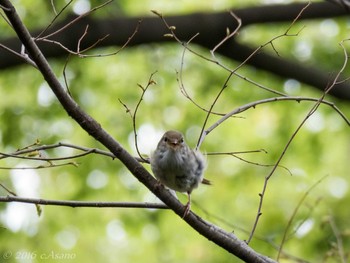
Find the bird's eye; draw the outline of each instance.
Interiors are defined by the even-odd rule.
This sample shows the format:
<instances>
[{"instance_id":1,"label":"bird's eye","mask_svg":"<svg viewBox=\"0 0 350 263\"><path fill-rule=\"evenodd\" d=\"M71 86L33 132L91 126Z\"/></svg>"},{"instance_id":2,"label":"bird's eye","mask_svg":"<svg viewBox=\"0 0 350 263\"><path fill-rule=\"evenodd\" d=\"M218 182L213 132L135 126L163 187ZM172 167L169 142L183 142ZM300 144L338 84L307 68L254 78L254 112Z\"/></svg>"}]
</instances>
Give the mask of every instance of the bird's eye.
<instances>
[{"instance_id":1,"label":"bird's eye","mask_svg":"<svg viewBox=\"0 0 350 263\"><path fill-rule=\"evenodd\" d=\"M167 136L166 138L165 136L164 141L167 142L168 140Z\"/></svg>"},{"instance_id":2,"label":"bird's eye","mask_svg":"<svg viewBox=\"0 0 350 263\"><path fill-rule=\"evenodd\" d=\"M185 142L184 141L182 137L179 141L181 143Z\"/></svg>"}]
</instances>

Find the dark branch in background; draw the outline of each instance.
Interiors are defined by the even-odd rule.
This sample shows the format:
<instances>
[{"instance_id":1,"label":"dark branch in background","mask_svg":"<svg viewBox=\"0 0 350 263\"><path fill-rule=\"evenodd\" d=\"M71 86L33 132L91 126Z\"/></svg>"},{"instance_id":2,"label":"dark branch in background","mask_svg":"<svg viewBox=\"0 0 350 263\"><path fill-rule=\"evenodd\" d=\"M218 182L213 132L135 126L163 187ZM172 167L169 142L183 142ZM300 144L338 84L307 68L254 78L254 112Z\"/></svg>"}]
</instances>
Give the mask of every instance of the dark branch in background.
<instances>
[{"instance_id":1,"label":"dark branch in background","mask_svg":"<svg viewBox=\"0 0 350 263\"><path fill-rule=\"evenodd\" d=\"M155 178L132 156L97 123L92 117L82 110L79 106L69 95L65 90L56 77L46 59L36 44L27 29L23 24L15 9L9 0L0 0L0 4L22 43L26 48L26 50L35 63L48 84L67 113L90 135L111 151L125 166L136 178L178 215L182 217L186 208L168 191L159 186ZM233 234L225 231L203 220L191 211L184 219L196 231L227 251L233 254L244 261L257 263L262 262L275 262L267 257L256 252Z\"/></svg>"},{"instance_id":2,"label":"dark branch in background","mask_svg":"<svg viewBox=\"0 0 350 263\"><path fill-rule=\"evenodd\" d=\"M88 47L95 43L97 39L101 39L109 34L109 37L100 42L98 46L123 46L125 42L133 33L139 22L140 18L129 18L95 19L88 17L83 17L58 34L54 35L52 40L71 50L76 49L76 44L83 33L81 29L89 25L89 31L84 40L84 44L81 48ZM177 27L178 35L183 41L187 41L198 33L200 34L192 42L207 48L212 49L225 38L226 28L229 28L232 33L238 24L232 20L232 16L227 12L219 13L195 13L195 14L166 17L169 24ZM253 66L283 77L295 79L323 91L329 80L329 73L316 66L306 66L299 62L286 59L267 53L259 53L247 63ZM286 5L272 5L246 8L242 9L232 9L237 16L242 19L242 28L248 25L255 24L291 22L305 5L304 3L294 3ZM136 36L129 42L128 46L159 42L157 43L173 41L162 36L168 31L158 17L145 17ZM329 18L349 15L348 8L332 3L320 2L311 4L298 21L313 19ZM216 52L242 63L256 48L241 44L236 40L232 40L219 48ZM52 57L67 56L67 51L62 48L51 43L38 42L39 45L46 58ZM0 69L18 65L23 63L22 59L16 57L8 51L0 53ZM340 83L332 89L331 94L345 100L350 100L350 83ZM14 38L0 41L2 45L14 50L18 50L21 44ZM48 31L56 32L78 17L70 17L59 23L52 25ZM35 36L40 34L44 29L39 29L31 34Z\"/></svg>"},{"instance_id":3,"label":"dark branch in background","mask_svg":"<svg viewBox=\"0 0 350 263\"><path fill-rule=\"evenodd\" d=\"M344 8L349 12L350 12L350 2L347 0L325 0L327 1L338 5Z\"/></svg>"}]
</instances>

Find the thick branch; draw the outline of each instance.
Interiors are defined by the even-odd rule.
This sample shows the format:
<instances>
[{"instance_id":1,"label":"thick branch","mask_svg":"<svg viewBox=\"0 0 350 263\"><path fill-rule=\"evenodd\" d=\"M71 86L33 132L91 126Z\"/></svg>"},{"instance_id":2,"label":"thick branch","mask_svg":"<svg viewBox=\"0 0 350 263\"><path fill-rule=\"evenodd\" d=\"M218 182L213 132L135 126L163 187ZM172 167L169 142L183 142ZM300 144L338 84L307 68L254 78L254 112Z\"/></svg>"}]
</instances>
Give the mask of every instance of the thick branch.
<instances>
[{"instance_id":1,"label":"thick branch","mask_svg":"<svg viewBox=\"0 0 350 263\"><path fill-rule=\"evenodd\" d=\"M9 0L0 0L0 4L22 43L24 44L28 53L53 91L63 107L67 112L84 130L107 148L128 168L131 173L151 191L156 195L170 208L181 217L184 214L185 208L170 192L161 187L157 186L157 182L139 162L132 156L116 141L90 116L81 109L60 84L58 80L55 76L50 66L19 17ZM254 251L242 241L238 240L236 236L221 229L203 220L192 213L189 213L184 220L202 235L236 256L247 262L274 262L274 261Z\"/></svg>"},{"instance_id":2,"label":"thick branch","mask_svg":"<svg viewBox=\"0 0 350 263\"><path fill-rule=\"evenodd\" d=\"M59 34L55 35L54 40L60 43L71 50L75 49L85 27L89 24L89 32L84 38L84 44L81 48L87 47L95 43L97 39L101 39L108 35L110 36L102 41L98 46L122 46L134 31L139 21L139 18L92 19L88 17L84 17ZM176 26L177 35L185 42L198 33L200 34L192 42L205 47L211 49L225 37L227 26L233 31L237 25L227 11L219 13L195 13L195 14L165 17L169 24ZM283 77L293 78L323 91L327 84L329 73L317 67L305 66L301 63L265 53L261 53L246 63ZM306 4L300 3L287 5L272 5L246 8L234 10L235 14L242 20L242 27L252 24L278 22L291 22ZM144 17L140 29L135 38L130 42L129 46L149 43L171 41L171 39L162 37L167 31L161 20L157 17ZM348 10L337 5L325 2L311 4L299 19L315 19L348 15ZM240 62L244 61L251 53L254 48L234 42L217 51L217 52ZM46 58L51 57L65 56L67 51L50 43L40 43L40 47ZM10 52L0 52L0 69L23 63L23 59L15 57ZM331 94L345 100L350 100L350 84L342 83L331 91ZM20 44L17 39L9 39L0 42L5 46L15 50L19 50ZM73 20L73 16L52 27L50 32L54 32ZM36 36L43 30L41 29L31 34Z\"/></svg>"}]
</instances>

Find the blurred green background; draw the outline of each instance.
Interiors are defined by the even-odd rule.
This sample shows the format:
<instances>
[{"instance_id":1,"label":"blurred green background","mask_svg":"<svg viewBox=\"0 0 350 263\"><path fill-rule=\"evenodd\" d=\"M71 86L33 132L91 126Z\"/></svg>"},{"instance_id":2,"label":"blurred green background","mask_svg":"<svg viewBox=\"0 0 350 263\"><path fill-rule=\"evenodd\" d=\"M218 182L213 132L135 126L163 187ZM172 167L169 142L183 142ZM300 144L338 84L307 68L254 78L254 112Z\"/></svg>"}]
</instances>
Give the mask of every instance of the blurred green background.
<instances>
[{"instance_id":1,"label":"blurred green background","mask_svg":"<svg viewBox=\"0 0 350 263\"><path fill-rule=\"evenodd\" d=\"M0 203L0 262L241 262L233 256L201 236L169 210L157 210L109 208L77 208L42 206L43 214L38 216L34 205L14 203ZM350 246L349 209L349 168L350 145L349 128L344 120L330 107L322 105L298 133L268 185L261 218L251 245L258 252L275 258L285 230L294 211L305 194L317 181L322 180L305 198L289 228L281 262L296 262L295 257L311 262L339 262L339 239L345 252L349 255ZM83 59L71 58L66 69L70 92L80 105L129 151L136 155L133 137L132 121L118 99L134 110L142 92L137 84L146 86L149 76L156 71L153 80L157 83L148 89L137 115L137 126L140 151L148 155L155 147L163 132L170 129L182 130L190 147L195 146L206 115L180 93L175 70L179 71L183 49L179 44L163 43L126 48L116 56ZM213 187L202 186L192 194L192 210L204 218L246 240L254 222L265 178L273 168L267 165L274 164L293 133L312 107L314 103L290 101L265 104L240 114L238 118L231 118L208 135L201 147L202 152L231 152L263 149L267 152L243 154L238 156L260 165L251 164L230 156L207 156L208 166L205 176L213 182ZM64 142L92 148L101 148L100 144L85 133L64 111L39 73L28 65L0 71L0 152L9 153L32 144L39 139L43 145ZM157 198L133 177L119 161L92 154L75 160L80 166L66 166L47 169L0 169L0 182L20 196L62 200L158 202ZM274 43L280 55L332 71L339 69L344 60L343 51L337 43L349 36L349 19L325 19L312 21L300 21L295 26L295 32L306 25L298 37L285 37ZM150 10L156 10L166 15L183 14L198 11L219 11L246 6L263 4L267 1L238 1L212 0L199 3L195 1L151 1L116 1L95 14L96 16L121 15L132 16L151 15ZM184 61L183 82L192 98L205 108L209 108L228 75L223 69L188 53ZM274 95L233 76L215 108L216 112L227 112L251 102ZM239 72L256 82L290 95L319 98L321 93L295 80L283 79L245 65ZM50 1L17 0L13 2L28 28L36 28L47 25L54 15ZM290 24L251 25L240 32L239 40L257 46L284 32ZM36 167L44 163L8 158L1 161L0 167ZM79 12L101 2L79 0L72 3L67 12ZM65 58L49 60L62 83ZM45 152L51 158L79 153L70 149L59 148ZM349 118L350 114L349 103L329 96L327 100L332 101ZM3 19L1 23L1 39L13 35ZM113 52L115 48L94 49L95 54ZM234 68L238 63L219 58L224 64ZM66 1L53 1L58 11ZM208 125L214 124L220 117L210 116ZM209 51L194 47L198 52L208 55ZM177 194L181 201L186 203L186 195ZM0 189L0 195L8 195L4 189Z\"/></svg>"}]
</instances>

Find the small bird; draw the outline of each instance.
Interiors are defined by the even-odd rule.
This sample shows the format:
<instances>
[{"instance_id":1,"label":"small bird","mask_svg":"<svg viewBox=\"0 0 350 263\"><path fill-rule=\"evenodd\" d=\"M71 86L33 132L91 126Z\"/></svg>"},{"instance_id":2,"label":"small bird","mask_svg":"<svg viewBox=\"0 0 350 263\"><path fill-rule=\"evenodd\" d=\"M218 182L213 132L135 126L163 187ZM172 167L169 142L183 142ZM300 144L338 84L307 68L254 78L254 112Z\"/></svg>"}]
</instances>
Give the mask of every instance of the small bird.
<instances>
[{"instance_id":1,"label":"small bird","mask_svg":"<svg viewBox=\"0 0 350 263\"><path fill-rule=\"evenodd\" d=\"M200 151L190 149L185 142L182 134L177 131L170 130L164 134L158 144L156 149L151 156L150 160L151 168L155 176L161 183L169 188L179 192L185 192L188 196L188 200L183 218L187 215L190 210L191 204L191 193L193 189L197 188L200 183L211 185L209 180L203 178L203 173L206 167L206 162L204 157Z\"/></svg>"}]
</instances>

